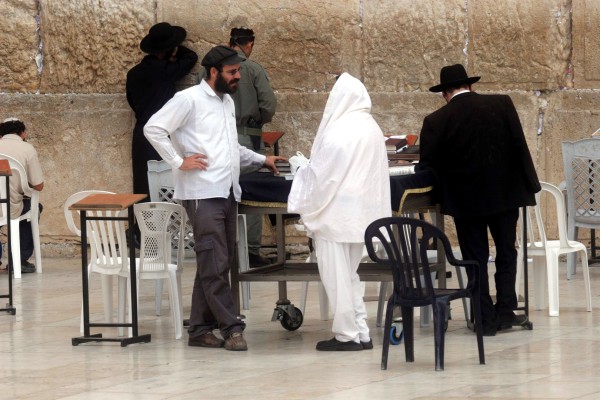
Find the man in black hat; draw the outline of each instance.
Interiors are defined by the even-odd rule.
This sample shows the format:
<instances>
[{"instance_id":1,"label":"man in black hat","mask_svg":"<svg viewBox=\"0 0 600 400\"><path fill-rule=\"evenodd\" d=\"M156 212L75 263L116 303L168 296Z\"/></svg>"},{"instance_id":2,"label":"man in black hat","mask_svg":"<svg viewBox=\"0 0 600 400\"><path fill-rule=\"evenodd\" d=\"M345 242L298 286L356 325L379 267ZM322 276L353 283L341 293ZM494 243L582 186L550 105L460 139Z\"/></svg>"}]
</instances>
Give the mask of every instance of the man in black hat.
<instances>
[{"instance_id":1,"label":"man in black hat","mask_svg":"<svg viewBox=\"0 0 600 400\"><path fill-rule=\"evenodd\" d=\"M207 53L202 61L207 76L197 85L179 92L160 110L152 116L144 128L145 135L165 161L172 166L175 186L174 198L181 201L192 224L197 262L197 269L192 297L188 345L203 347L223 347L227 350L247 350L247 345L242 333L246 324L237 317L237 308L234 303L229 280L229 272L234 263L237 217L237 204L241 199L241 189L239 183L240 166L265 166L278 173L274 162L285 158L277 156L265 156L254 152L240 145L237 140L234 102L230 95L237 90L240 77L240 63L244 61L234 50L226 46L216 46ZM223 341L212 333L216 328L220 331Z\"/></svg>"},{"instance_id":2,"label":"man in black hat","mask_svg":"<svg viewBox=\"0 0 600 400\"><path fill-rule=\"evenodd\" d=\"M236 123L239 143L245 147L263 154L266 152L262 138L262 128L264 124L271 122L276 110L276 98L270 85L268 75L261 65L250 59L255 42L254 30L244 27L231 28L229 46L238 52L239 56L245 59L242 70L238 90L232 94L236 110ZM263 216L259 215L247 215L247 225L248 253L250 266L262 266L270 263L260 255ZM242 173L253 172L255 169L244 169Z\"/></svg>"},{"instance_id":3,"label":"man in black hat","mask_svg":"<svg viewBox=\"0 0 600 400\"><path fill-rule=\"evenodd\" d=\"M480 77L468 77L463 65L458 64L441 68L440 84L429 88L433 92L441 92L447 104L425 118L420 135L420 161L417 169L431 171L435 178L435 188L442 213L453 217L463 259L477 260L481 266L481 278L480 293L484 334L491 337L499 331L528 322L525 315L515 316L514 309L518 306L515 288L517 252L516 247L516 227L519 214L519 207L536 205L534 194L541 189L517 112L509 96L505 95L481 95L471 91L471 85L478 81ZM488 228L496 248L495 264L496 304L494 305L489 292L487 265L489 257Z\"/></svg>"},{"instance_id":4,"label":"man in black hat","mask_svg":"<svg viewBox=\"0 0 600 400\"><path fill-rule=\"evenodd\" d=\"M173 26L166 22L161 22L151 27L148 34L140 41L140 49L147 54L140 63L128 71L126 83L126 94L128 103L135 113L136 121L133 133L132 146L132 157L133 189L134 193L149 194L149 187L147 177L147 160L161 160L159 155L149 143L143 135L143 128L151 116L163 106L176 92L175 83L181 79L192 70L197 61L198 57L195 52L180 44L186 39L186 30L178 26Z\"/></svg>"}]
</instances>

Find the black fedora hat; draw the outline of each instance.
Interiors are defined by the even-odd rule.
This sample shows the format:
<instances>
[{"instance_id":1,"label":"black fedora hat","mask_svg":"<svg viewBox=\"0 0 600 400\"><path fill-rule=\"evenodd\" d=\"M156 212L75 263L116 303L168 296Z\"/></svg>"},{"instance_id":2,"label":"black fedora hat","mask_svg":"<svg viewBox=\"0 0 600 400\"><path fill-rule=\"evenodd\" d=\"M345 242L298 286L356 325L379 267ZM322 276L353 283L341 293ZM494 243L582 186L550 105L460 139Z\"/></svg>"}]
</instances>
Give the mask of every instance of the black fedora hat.
<instances>
[{"instance_id":1,"label":"black fedora hat","mask_svg":"<svg viewBox=\"0 0 600 400\"><path fill-rule=\"evenodd\" d=\"M465 68L460 64L454 64L456 65L447 66L443 67L440 72L440 84L429 88L429 91L434 92L440 92L444 90L449 87L455 87L464 84L471 84L479 81L480 77L468 77Z\"/></svg>"},{"instance_id":2,"label":"black fedora hat","mask_svg":"<svg viewBox=\"0 0 600 400\"><path fill-rule=\"evenodd\" d=\"M149 33L140 41L140 48L144 53L153 54L164 52L174 48L182 43L186 36L186 31L184 28L177 26L173 26L166 22L162 22L156 24L150 28Z\"/></svg>"}]
</instances>

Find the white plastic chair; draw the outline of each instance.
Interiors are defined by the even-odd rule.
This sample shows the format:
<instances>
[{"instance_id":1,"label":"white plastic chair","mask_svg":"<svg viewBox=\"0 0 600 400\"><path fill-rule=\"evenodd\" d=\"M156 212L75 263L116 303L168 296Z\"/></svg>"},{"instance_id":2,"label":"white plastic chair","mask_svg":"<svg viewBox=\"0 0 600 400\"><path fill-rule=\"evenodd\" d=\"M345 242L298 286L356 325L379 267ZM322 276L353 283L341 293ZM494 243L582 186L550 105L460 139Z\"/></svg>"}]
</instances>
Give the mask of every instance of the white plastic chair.
<instances>
[{"instance_id":1,"label":"white plastic chair","mask_svg":"<svg viewBox=\"0 0 600 400\"><path fill-rule=\"evenodd\" d=\"M184 236L184 229L186 221L185 209L180 205L162 202L152 202L146 203L134 204L134 211L141 233L139 267L136 275L138 280L148 279L161 280L168 280L170 305L175 331L175 338L179 340L182 336L182 301L181 276L183 257L183 246L177 246L176 263L172 263L172 243L182 243Z\"/></svg>"},{"instance_id":2,"label":"white plastic chair","mask_svg":"<svg viewBox=\"0 0 600 400\"><path fill-rule=\"evenodd\" d=\"M587 312L592 310L587 249L581 242L567 240L567 227L563 194L558 187L541 181L542 190L536 194L536 207L527 207L527 223L528 233L527 254L533 261L534 288L536 309L542 309L545 305L547 295L549 302L549 316L559 316L559 255L580 252L583 270ZM551 194L555 201L559 238L555 240L548 240L542 217L540 203L542 191ZM519 283L523 268L523 257L519 256L517 262L517 293L519 293Z\"/></svg>"},{"instance_id":3,"label":"white plastic chair","mask_svg":"<svg viewBox=\"0 0 600 400\"><path fill-rule=\"evenodd\" d=\"M92 194L114 194L114 192L95 190L89 190L76 193L68 197L63 206L63 211L67 225L71 233L81 238L81 231L78 224L79 220L79 211L73 211L69 209L71 205L79 201ZM102 274L102 278L101 282L102 286L103 299L105 318L106 322L113 323L113 317L112 274ZM91 260L88 266L88 280L94 263ZM80 330L83 334L84 329L83 324L83 306L82 311Z\"/></svg>"},{"instance_id":4,"label":"white plastic chair","mask_svg":"<svg viewBox=\"0 0 600 400\"><path fill-rule=\"evenodd\" d=\"M92 272L97 272L101 275L102 289L102 299L104 306L104 314L106 322L113 323L113 275L119 275L119 314L120 322L124 321L126 289L127 289L126 281L121 278L129 278L129 262L125 261L123 274L116 273L111 269L108 273L104 273L104 269L98 266L98 259L95 263L92 256L88 265L88 281ZM85 190L73 194L66 200L63 206L63 210L69 231L81 238L81 230L79 226L79 211L68 210L71 205L93 194L114 194L114 192L99 190ZM162 284L161 289L157 294L155 299L156 309L160 310L160 306L162 298ZM88 222L88 238L92 251L94 248L89 233L91 228ZM83 308L82 306L81 317L81 325L80 329L83 334ZM139 260L136 260L136 267L139 271ZM119 327L119 334L123 335L123 329ZM102 213L92 213L96 216L101 216ZM126 249L127 240L125 240L124 245ZM123 255L128 258L128 253ZM106 242L110 242L109 238ZM122 259L119 263L123 263ZM117 258L121 255L117 255Z\"/></svg>"},{"instance_id":5,"label":"white plastic chair","mask_svg":"<svg viewBox=\"0 0 600 400\"><path fill-rule=\"evenodd\" d=\"M0 159L4 159L8 160L12 173L11 179L20 179L22 189L25 195L31 199L31 208L28 212L21 215L15 219L10 218L11 240L10 244L12 253L14 276L15 279L21 279L20 231L19 222L25 220L30 221L32 227L32 231L34 246L34 252L36 268L36 273L42 273L41 249L40 245L39 224L39 191L30 187L25 169L21 163L15 159L5 154L0 154ZM8 221L6 204L4 202L1 206L2 212L0 216L0 226L7 225ZM3 179L0 183L0 196L5 199L7 195L5 182Z\"/></svg>"},{"instance_id":6,"label":"white plastic chair","mask_svg":"<svg viewBox=\"0 0 600 400\"><path fill-rule=\"evenodd\" d=\"M576 141L570 141L562 142L563 163L567 193L567 215L568 221L567 225L568 239L577 242L578 234L578 228L600 229L600 185L600 140L596 138L589 138ZM567 277L569 280L576 271L575 253L567 256Z\"/></svg>"}]
</instances>

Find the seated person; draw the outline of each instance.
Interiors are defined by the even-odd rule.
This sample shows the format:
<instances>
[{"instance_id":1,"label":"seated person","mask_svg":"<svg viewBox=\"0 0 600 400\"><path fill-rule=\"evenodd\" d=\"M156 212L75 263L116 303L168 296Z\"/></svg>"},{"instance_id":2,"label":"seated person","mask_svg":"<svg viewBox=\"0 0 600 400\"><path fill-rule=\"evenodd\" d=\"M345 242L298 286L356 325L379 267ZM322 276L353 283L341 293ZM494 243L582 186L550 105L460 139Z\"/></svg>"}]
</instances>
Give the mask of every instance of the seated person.
<instances>
[{"instance_id":1,"label":"seated person","mask_svg":"<svg viewBox=\"0 0 600 400\"><path fill-rule=\"evenodd\" d=\"M0 154L8 155L21 163L26 171L30 186L35 190L41 191L44 186L42 169L35 148L30 144L25 141L26 137L26 128L23 122L15 118L9 118L0 123ZM34 249L32 230L31 223L25 220L20 222L19 228L20 238L21 273L35 273L36 267L27 260L32 256ZM31 202L29 198L24 195L20 180L10 178L10 198L11 218L16 218L30 210ZM2 254L2 250L0 245L0 258ZM40 214L42 210L42 205L40 204Z\"/></svg>"}]
</instances>

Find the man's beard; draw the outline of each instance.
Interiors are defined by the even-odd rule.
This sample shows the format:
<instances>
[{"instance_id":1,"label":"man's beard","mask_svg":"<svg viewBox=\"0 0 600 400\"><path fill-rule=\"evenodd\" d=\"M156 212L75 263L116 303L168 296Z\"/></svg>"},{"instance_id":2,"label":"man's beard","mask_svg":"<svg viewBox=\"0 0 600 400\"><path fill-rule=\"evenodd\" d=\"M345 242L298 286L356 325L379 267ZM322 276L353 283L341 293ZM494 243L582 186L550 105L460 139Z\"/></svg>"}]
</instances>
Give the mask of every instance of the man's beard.
<instances>
[{"instance_id":1,"label":"man's beard","mask_svg":"<svg viewBox=\"0 0 600 400\"><path fill-rule=\"evenodd\" d=\"M219 73L216 80L215 84L215 88L217 92L223 93L230 94L234 93L237 89L237 85L234 87L232 87L232 84L236 83L240 80L236 79L233 79L228 83L223 77L221 73Z\"/></svg>"}]
</instances>

